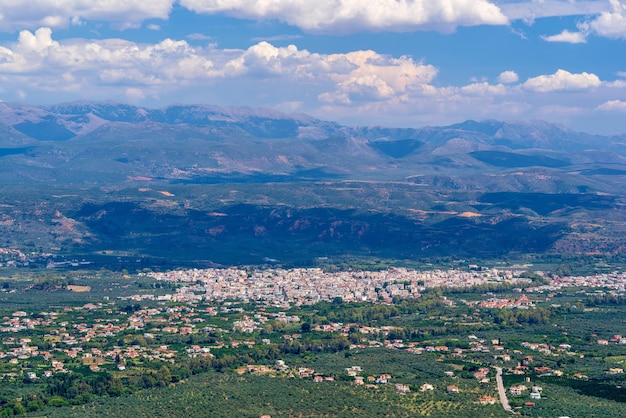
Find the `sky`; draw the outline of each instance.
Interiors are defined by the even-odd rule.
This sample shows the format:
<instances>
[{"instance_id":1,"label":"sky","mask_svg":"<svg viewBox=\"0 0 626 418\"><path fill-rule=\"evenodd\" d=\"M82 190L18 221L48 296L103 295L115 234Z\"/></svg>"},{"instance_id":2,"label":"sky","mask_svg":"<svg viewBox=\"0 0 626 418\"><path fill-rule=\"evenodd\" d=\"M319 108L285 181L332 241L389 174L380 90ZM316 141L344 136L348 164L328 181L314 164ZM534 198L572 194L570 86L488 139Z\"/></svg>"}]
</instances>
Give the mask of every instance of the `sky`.
<instances>
[{"instance_id":1,"label":"sky","mask_svg":"<svg viewBox=\"0 0 626 418\"><path fill-rule=\"evenodd\" d=\"M471 119L527 120L538 119L561 124L574 130L604 134L626 133L626 0L162 0L0 0L0 101L40 105L85 100L106 100L154 108L181 103L268 107L291 113L303 113L348 125L410 127L439 126Z\"/></svg>"}]
</instances>

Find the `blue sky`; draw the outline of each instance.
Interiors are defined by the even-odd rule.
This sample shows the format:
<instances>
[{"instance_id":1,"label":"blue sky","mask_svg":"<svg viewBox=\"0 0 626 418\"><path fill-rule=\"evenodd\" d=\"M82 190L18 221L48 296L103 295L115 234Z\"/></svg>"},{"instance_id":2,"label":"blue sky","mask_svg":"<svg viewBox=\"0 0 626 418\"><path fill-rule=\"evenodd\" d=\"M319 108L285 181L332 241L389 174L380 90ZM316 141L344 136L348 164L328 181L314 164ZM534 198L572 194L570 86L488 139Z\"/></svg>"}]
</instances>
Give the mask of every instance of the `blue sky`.
<instances>
[{"instance_id":1,"label":"blue sky","mask_svg":"<svg viewBox=\"0 0 626 418\"><path fill-rule=\"evenodd\" d=\"M592 133L626 133L626 0L314 0L0 0L0 101L45 104L81 100L110 100L150 107L160 107L175 103L197 103L270 107L289 112L301 112L345 124L414 127L449 124L468 119L528 120L541 119Z\"/></svg>"}]
</instances>

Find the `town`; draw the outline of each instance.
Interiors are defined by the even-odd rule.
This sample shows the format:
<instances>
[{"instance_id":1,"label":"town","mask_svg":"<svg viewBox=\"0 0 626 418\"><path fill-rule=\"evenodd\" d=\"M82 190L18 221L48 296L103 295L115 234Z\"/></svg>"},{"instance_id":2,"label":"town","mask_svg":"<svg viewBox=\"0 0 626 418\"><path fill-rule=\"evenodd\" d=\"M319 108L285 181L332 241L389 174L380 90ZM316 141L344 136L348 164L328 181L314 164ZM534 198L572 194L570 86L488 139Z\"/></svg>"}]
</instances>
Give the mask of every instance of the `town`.
<instances>
[{"instance_id":1,"label":"town","mask_svg":"<svg viewBox=\"0 0 626 418\"><path fill-rule=\"evenodd\" d=\"M515 323L548 327L562 313L586 312L582 299L623 298L626 275L620 272L576 278L542 275L539 284L524 276L522 270L485 269L416 271L400 267L382 271L325 272L321 269L230 269L176 270L162 273L144 272L126 276L126 283L135 278L143 281L137 292L118 296L101 294L98 301L54 308L5 312L1 326L0 378L8 384L48 385L60 377L104 374L118 383L153 370L169 370L156 380L165 379L169 385L190 376L189 362L202 361L222 371L230 369L237 374L270 376L275 379L296 378L324 384L345 382L368 389L391 387L397 394L416 396L432 391L443 397L464 393L472 403L484 407L496 405L506 412L510 402L520 409L537 408L550 394L550 387L535 380L563 378L581 382L601 376L621 378L626 350L626 339L617 331L584 335L563 323L550 335L540 337L516 327ZM404 360L438 372L412 374L369 367L361 354L378 352L409 356ZM318 366L304 354L309 351L346 354L336 367ZM46 293L53 295L68 292L83 296L93 293L89 285L71 284ZM612 360L593 363L592 358L607 349L612 350ZM503 370L509 398L497 390L503 379L495 371ZM76 402L78 394L63 393L63 403ZM18 290L3 285L2 293L15 295ZM18 292L36 292L32 286ZM119 288L133 288L127 283ZM36 410L33 399L30 408Z\"/></svg>"},{"instance_id":2,"label":"town","mask_svg":"<svg viewBox=\"0 0 626 418\"><path fill-rule=\"evenodd\" d=\"M507 282L511 283L528 284L531 280L519 277L519 271L488 269L479 271L437 270L423 272L404 268L397 268L381 271L363 271L328 273L319 268L251 270L231 268L227 269L178 270L165 273L147 273L153 279L185 284L174 297L179 301L186 301L205 298L210 300L227 299L235 299L245 301L267 300L279 303L285 302L296 306L341 298L344 302L374 302L391 303L394 298L417 298L426 288L445 287L464 287Z\"/></svg>"}]
</instances>

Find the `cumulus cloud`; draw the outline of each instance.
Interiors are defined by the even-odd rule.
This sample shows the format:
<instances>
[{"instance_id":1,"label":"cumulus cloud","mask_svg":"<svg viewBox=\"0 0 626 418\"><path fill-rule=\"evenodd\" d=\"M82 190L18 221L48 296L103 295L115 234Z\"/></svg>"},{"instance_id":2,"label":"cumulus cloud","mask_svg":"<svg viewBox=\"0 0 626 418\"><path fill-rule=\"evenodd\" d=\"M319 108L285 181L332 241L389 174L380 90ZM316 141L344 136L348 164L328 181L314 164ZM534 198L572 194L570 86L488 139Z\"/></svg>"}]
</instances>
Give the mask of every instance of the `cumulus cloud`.
<instances>
[{"instance_id":1,"label":"cumulus cloud","mask_svg":"<svg viewBox=\"0 0 626 418\"><path fill-rule=\"evenodd\" d=\"M322 93L318 99L328 102L337 102L348 104L354 101L367 100L380 100L402 95L410 92L420 90L434 79L437 73L437 69L430 65L421 64L408 57L393 58L382 56L373 51L356 51L343 55L334 54L328 57L328 61L333 64L341 62L348 71L337 71L329 76L336 84L335 91Z\"/></svg>"},{"instance_id":2,"label":"cumulus cloud","mask_svg":"<svg viewBox=\"0 0 626 418\"><path fill-rule=\"evenodd\" d=\"M34 33L27 31L20 32L17 42L9 47L0 47L0 76L7 80L25 76L29 81L14 82L33 89L58 89L62 91L101 88L119 89L127 97L140 100L159 90L174 90L185 86L198 85L216 80L239 79L253 80L258 79L268 80L275 79L283 83L308 83L316 86L321 100L348 103L355 100L383 100L410 92L432 81L438 72L435 67L418 62L409 57L392 57L379 54L374 51L355 51L344 54L319 54L299 49L294 45L279 48L263 40L245 50L231 49L218 49L214 45L195 47L184 41L167 39L155 44L140 44L119 39L54 41L50 28L40 28Z\"/></svg>"},{"instance_id":3,"label":"cumulus cloud","mask_svg":"<svg viewBox=\"0 0 626 418\"><path fill-rule=\"evenodd\" d=\"M388 56L369 49L335 54L322 54L293 45L279 46L263 41L244 49L223 49L214 44L168 39L155 43L140 43L118 39L87 40L83 39L56 39L51 28L41 28L33 32L21 31L14 42L0 44L0 84L4 100L35 99L39 101L64 101L88 98L94 100L109 99L129 101L150 106L168 104L174 101L274 106L308 113L344 123L370 123L402 126L451 123L464 119L546 118L564 123L580 120L583 113L617 119L610 111L623 111L625 102L617 100L626 94L626 79L601 81L594 73L572 73L562 70L521 81L514 70L503 71L495 80L479 77L466 86L443 85L437 80L438 68L408 56ZM587 94L563 95L563 91L583 90Z\"/></svg>"},{"instance_id":4,"label":"cumulus cloud","mask_svg":"<svg viewBox=\"0 0 626 418\"><path fill-rule=\"evenodd\" d=\"M610 100L600 105L596 108L597 110L606 111L613 111L626 112L626 101L616 100Z\"/></svg>"},{"instance_id":5,"label":"cumulus cloud","mask_svg":"<svg viewBox=\"0 0 626 418\"><path fill-rule=\"evenodd\" d=\"M6 77L22 75L30 76L28 83L31 87L45 89L58 87L62 90L70 89L79 84L83 88L105 84L125 83L129 84L152 85L172 82L177 79L183 80L187 77L210 76L212 69L212 62L203 50L196 50L184 41L175 41L168 39L156 44L139 44L119 39L107 39L99 41L77 39L58 42L52 38L52 30L48 28L40 28L34 33L25 30L20 33L17 42L10 47L0 47L0 74ZM190 74L189 66L194 69Z\"/></svg>"},{"instance_id":6,"label":"cumulus cloud","mask_svg":"<svg viewBox=\"0 0 626 418\"><path fill-rule=\"evenodd\" d=\"M524 89L542 93L559 91L578 90L582 90L599 87L602 83L598 76L592 73L585 72L578 74L573 74L565 70L560 69L551 75L542 75L528 79L523 85Z\"/></svg>"},{"instance_id":7,"label":"cumulus cloud","mask_svg":"<svg viewBox=\"0 0 626 418\"><path fill-rule=\"evenodd\" d=\"M576 0L537 0L527 1L505 0L495 0L497 4L510 21L522 20L529 24L540 18L572 16L585 16L586 18L577 24L577 31L564 30L558 34L540 37L549 42L585 43L590 34L616 39L626 39L626 2L622 0Z\"/></svg>"},{"instance_id":8,"label":"cumulus cloud","mask_svg":"<svg viewBox=\"0 0 626 418\"><path fill-rule=\"evenodd\" d=\"M309 32L350 33L361 31L409 31L421 29L434 29L446 32L452 31L459 26L469 26L485 24L494 25L507 25L508 20L498 7L487 0L383 0L373 1L351 0L268 0L262 1L240 0L180 0L181 5L198 13L221 13L240 18L268 20L275 19L298 27Z\"/></svg>"},{"instance_id":9,"label":"cumulus cloud","mask_svg":"<svg viewBox=\"0 0 626 418\"><path fill-rule=\"evenodd\" d=\"M586 43L587 34L582 32L571 32L568 30L564 30L560 33L555 35L547 36L541 36L542 39L548 42L559 42L576 44L579 43Z\"/></svg>"},{"instance_id":10,"label":"cumulus cloud","mask_svg":"<svg viewBox=\"0 0 626 418\"><path fill-rule=\"evenodd\" d=\"M588 28L598 35L610 38L619 39L626 39L626 5L618 0L610 0L612 11L610 12L603 12L595 19L588 23Z\"/></svg>"},{"instance_id":11,"label":"cumulus cloud","mask_svg":"<svg viewBox=\"0 0 626 418\"><path fill-rule=\"evenodd\" d=\"M498 82L504 84L510 84L518 82L519 78L518 74L514 71L509 70L502 72L498 77Z\"/></svg>"},{"instance_id":12,"label":"cumulus cloud","mask_svg":"<svg viewBox=\"0 0 626 418\"><path fill-rule=\"evenodd\" d=\"M145 20L151 18L167 19L175 0L103 0L99 1L87 0L37 0L21 1L14 0L0 2L0 30L7 31L12 31L26 28L30 29L42 26L55 28L66 27L72 24L77 25L82 23L83 19L112 22L116 27L123 28L135 27Z\"/></svg>"}]
</instances>

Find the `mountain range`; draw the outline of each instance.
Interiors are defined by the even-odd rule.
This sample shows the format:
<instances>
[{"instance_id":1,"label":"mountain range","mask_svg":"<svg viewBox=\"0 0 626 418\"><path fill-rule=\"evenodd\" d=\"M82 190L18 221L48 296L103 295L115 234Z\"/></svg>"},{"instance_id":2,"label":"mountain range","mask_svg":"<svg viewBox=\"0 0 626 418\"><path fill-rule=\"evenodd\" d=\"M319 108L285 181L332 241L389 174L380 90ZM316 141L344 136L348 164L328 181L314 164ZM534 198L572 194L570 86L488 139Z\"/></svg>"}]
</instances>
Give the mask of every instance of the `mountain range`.
<instances>
[{"instance_id":1,"label":"mountain range","mask_svg":"<svg viewBox=\"0 0 626 418\"><path fill-rule=\"evenodd\" d=\"M621 252L625 247L621 233L625 230L626 135L608 137L577 132L546 122L467 121L449 126L414 128L350 127L300 114L291 115L268 109L179 104L157 110L116 103L76 102L46 106L0 103L0 186L2 190L0 226L8 244L31 244L84 254L110 251L224 263L255 262L264 258L306 261L319 256L347 254L395 257L490 255L531 252Z\"/></svg>"}]
</instances>

